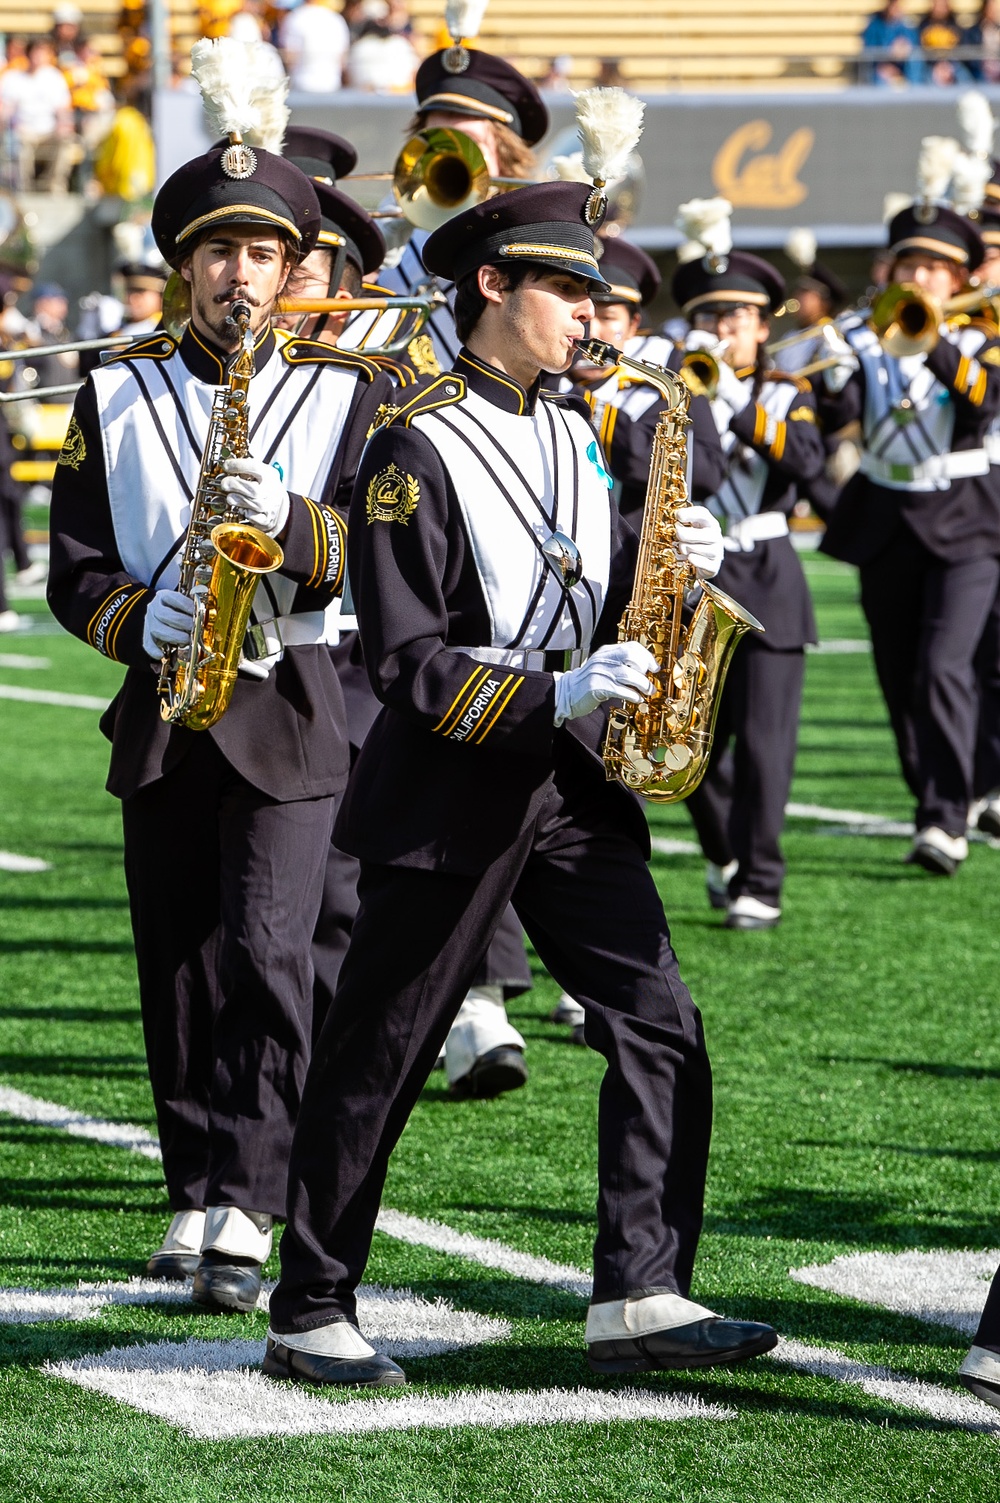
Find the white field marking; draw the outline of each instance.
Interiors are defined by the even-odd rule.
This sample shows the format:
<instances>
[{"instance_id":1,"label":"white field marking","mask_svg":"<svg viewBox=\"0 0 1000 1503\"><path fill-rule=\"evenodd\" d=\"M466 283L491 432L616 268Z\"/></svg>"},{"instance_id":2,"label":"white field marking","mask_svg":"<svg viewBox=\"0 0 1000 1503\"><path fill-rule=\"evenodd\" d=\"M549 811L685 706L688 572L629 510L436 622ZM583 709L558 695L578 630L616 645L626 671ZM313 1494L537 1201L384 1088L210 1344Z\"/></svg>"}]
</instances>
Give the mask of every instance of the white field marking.
<instances>
[{"instance_id":1,"label":"white field marking","mask_svg":"<svg viewBox=\"0 0 1000 1503\"><path fill-rule=\"evenodd\" d=\"M469 1426L497 1429L523 1425L649 1420L731 1419L735 1413L693 1397L627 1389L613 1393L586 1389L553 1389L519 1393L506 1390L458 1391L443 1397L383 1396L325 1400L295 1387L277 1385L252 1369L262 1360L264 1344L237 1340L212 1342L191 1340L182 1344L162 1343L118 1349L69 1361L46 1364L42 1371L95 1391L164 1420L196 1438L216 1440L263 1435L355 1434Z\"/></svg>"},{"instance_id":2,"label":"white field marking","mask_svg":"<svg viewBox=\"0 0 1000 1503\"><path fill-rule=\"evenodd\" d=\"M824 639L815 645L807 644L807 651L823 654L843 654L870 653L872 649L870 639Z\"/></svg>"},{"instance_id":3,"label":"white field marking","mask_svg":"<svg viewBox=\"0 0 1000 1503\"><path fill-rule=\"evenodd\" d=\"M27 1288L0 1289L0 1324L33 1324L55 1321L83 1321L93 1319L106 1309L116 1306L166 1304L187 1304L191 1302L190 1284L136 1277L126 1282L79 1283L76 1287L42 1290Z\"/></svg>"},{"instance_id":4,"label":"white field marking","mask_svg":"<svg viewBox=\"0 0 1000 1503\"><path fill-rule=\"evenodd\" d=\"M974 1335L991 1280L1000 1263L1000 1250L980 1252L962 1251L911 1251L896 1253L878 1251L837 1256L830 1262L789 1270L794 1281L958 1331L969 1337Z\"/></svg>"},{"instance_id":5,"label":"white field marking","mask_svg":"<svg viewBox=\"0 0 1000 1503\"><path fill-rule=\"evenodd\" d=\"M655 853L666 855L677 855L700 854L700 847L696 842L659 837L651 837L650 846Z\"/></svg>"},{"instance_id":6,"label":"white field marking","mask_svg":"<svg viewBox=\"0 0 1000 1503\"><path fill-rule=\"evenodd\" d=\"M797 818L834 821L840 824L852 824L861 825L880 824L886 822L882 817L874 814L826 807L819 805L791 802L785 805L785 816Z\"/></svg>"},{"instance_id":7,"label":"white field marking","mask_svg":"<svg viewBox=\"0 0 1000 1503\"><path fill-rule=\"evenodd\" d=\"M99 711L104 711L108 705L107 699L99 697L25 688L20 686L0 684L0 699L4 699Z\"/></svg>"},{"instance_id":8,"label":"white field marking","mask_svg":"<svg viewBox=\"0 0 1000 1503\"><path fill-rule=\"evenodd\" d=\"M817 1347L794 1341L782 1340L770 1355L772 1359L808 1373L856 1386L883 1402L929 1415L939 1420L966 1428L1000 1435L1000 1416L972 1397L896 1373L887 1368L859 1363L835 1350Z\"/></svg>"},{"instance_id":9,"label":"white field marking","mask_svg":"<svg viewBox=\"0 0 1000 1503\"><path fill-rule=\"evenodd\" d=\"M0 669L38 670L51 668L52 664L49 658L34 657L17 654L0 653Z\"/></svg>"},{"instance_id":10,"label":"white field marking","mask_svg":"<svg viewBox=\"0 0 1000 1503\"><path fill-rule=\"evenodd\" d=\"M157 1139L144 1128L126 1123L120 1124L112 1123L18 1091L5 1086L0 1086L0 1113L34 1124L61 1130L71 1135L137 1153L149 1159L159 1160L161 1156Z\"/></svg>"},{"instance_id":11,"label":"white field marking","mask_svg":"<svg viewBox=\"0 0 1000 1503\"><path fill-rule=\"evenodd\" d=\"M15 853L0 851L0 870L5 871L22 873L43 872L51 869L51 864L39 858L24 856Z\"/></svg>"},{"instance_id":12,"label":"white field marking","mask_svg":"<svg viewBox=\"0 0 1000 1503\"><path fill-rule=\"evenodd\" d=\"M458 1256L486 1267L496 1269L530 1282L555 1287L589 1300L593 1280L582 1270L518 1251L492 1239L482 1238L454 1230L440 1223L415 1217L386 1208L381 1208L376 1229L397 1240Z\"/></svg>"}]
</instances>

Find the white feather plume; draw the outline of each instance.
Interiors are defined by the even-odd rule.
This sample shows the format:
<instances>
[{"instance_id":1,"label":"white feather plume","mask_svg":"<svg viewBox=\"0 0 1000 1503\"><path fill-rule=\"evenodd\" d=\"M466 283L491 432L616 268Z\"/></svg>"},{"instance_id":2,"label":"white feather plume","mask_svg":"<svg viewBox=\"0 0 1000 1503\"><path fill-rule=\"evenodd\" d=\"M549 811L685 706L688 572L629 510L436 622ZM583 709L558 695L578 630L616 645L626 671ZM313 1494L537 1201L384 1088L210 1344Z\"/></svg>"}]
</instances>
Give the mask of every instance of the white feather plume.
<instances>
[{"instance_id":1,"label":"white feather plume","mask_svg":"<svg viewBox=\"0 0 1000 1503\"><path fill-rule=\"evenodd\" d=\"M445 17L445 25L453 41L470 40L478 36L489 0L448 0Z\"/></svg>"},{"instance_id":2,"label":"white feather plume","mask_svg":"<svg viewBox=\"0 0 1000 1503\"><path fill-rule=\"evenodd\" d=\"M622 176L642 133L645 102L619 88L590 88L575 95L578 133L582 146L582 161L589 180L607 182Z\"/></svg>"},{"instance_id":3,"label":"white feather plume","mask_svg":"<svg viewBox=\"0 0 1000 1503\"><path fill-rule=\"evenodd\" d=\"M687 239L678 246L675 253L678 264L682 264L702 258L706 253L706 247L700 241Z\"/></svg>"},{"instance_id":4,"label":"white feather plume","mask_svg":"<svg viewBox=\"0 0 1000 1503\"><path fill-rule=\"evenodd\" d=\"M273 152L279 152L289 116L286 103L287 81L276 82L271 62L261 43L240 42L228 37L204 39L195 43L191 50L192 72L200 88L210 133L216 136L238 135L248 144Z\"/></svg>"},{"instance_id":5,"label":"white feather plume","mask_svg":"<svg viewBox=\"0 0 1000 1503\"><path fill-rule=\"evenodd\" d=\"M997 122L986 97L977 90L970 90L963 93L957 101L957 115L959 128L966 151L976 156L989 157L992 151Z\"/></svg>"},{"instance_id":6,"label":"white feather plume","mask_svg":"<svg viewBox=\"0 0 1000 1503\"><path fill-rule=\"evenodd\" d=\"M918 183L918 195L926 202L937 202L945 197L957 155L960 149L958 141L951 137L927 136L921 140L917 171Z\"/></svg>"},{"instance_id":7,"label":"white feather plume","mask_svg":"<svg viewBox=\"0 0 1000 1503\"><path fill-rule=\"evenodd\" d=\"M817 240L813 231L806 227L797 227L790 231L784 246L785 252L789 259L803 270L813 267L816 261L817 251Z\"/></svg>"},{"instance_id":8,"label":"white feather plume","mask_svg":"<svg viewBox=\"0 0 1000 1503\"><path fill-rule=\"evenodd\" d=\"M960 214L967 214L980 208L984 200L986 187L992 177L992 163L988 156L960 152L956 158L949 193L949 197L953 207Z\"/></svg>"},{"instance_id":9,"label":"white feather plume","mask_svg":"<svg viewBox=\"0 0 1000 1503\"><path fill-rule=\"evenodd\" d=\"M589 184L593 181L584 168L582 152L576 152L569 155L552 157L550 165L558 180L585 183Z\"/></svg>"},{"instance_id":10,"label":"white feather plume","mask_svg":"<svg viewBox=\"0 0 1000 1503\"><path fill-rule=\"evenodd\" d=\"M890 191L885 195L883 200L882 217L883 223L887 224L899 213L911 206L914 200L912 195L895 191Z\"/></svg>"},{"instance_id":11,"label":"white feather plume","mask_svg":"<svg viewBox=\"0 0 1000 1503\"><path fill-rule=\"evenodd\" d=\"M722 196L709 199L695 199L679 206L675 224L687 240L701 242L707 253L718 256L725 256L732 248L731 218L734 206Z\"/></svg>"}]
</instances>

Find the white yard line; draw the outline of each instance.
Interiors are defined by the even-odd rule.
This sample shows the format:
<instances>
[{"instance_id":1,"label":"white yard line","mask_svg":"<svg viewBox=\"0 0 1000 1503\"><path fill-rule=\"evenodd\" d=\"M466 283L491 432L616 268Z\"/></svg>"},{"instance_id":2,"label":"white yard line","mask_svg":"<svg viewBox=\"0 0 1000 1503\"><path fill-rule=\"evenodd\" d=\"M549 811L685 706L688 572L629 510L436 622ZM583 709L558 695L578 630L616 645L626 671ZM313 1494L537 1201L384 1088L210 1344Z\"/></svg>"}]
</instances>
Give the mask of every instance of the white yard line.
<instances>
[{"instance_id":1,"label":"white yard line","mask_svg":"<svg viewBox=\"0 0 1000 1503\"><path fill-rule=\"evenodd\" d=\"M650 846L655 853L666 855L677 855L700 854L700 847L696 842L684 840L659 837L651 837Z\"/></svg>"},{"instance_id":2,"label":"white yard line","mask_svg":"<svg viewBox=\"0 0 1000 1503\"><path fill-rule=\"evenodd\" d=\"M100 697L26 688L7 684L0 684L0 699L90 710L103 712L108 707L108 700Z\"/></svg>"},{"instance_id":3,"label":"white yard line","mask_svg":"<svg viewBox=\"0 0 1000 1503\"><path fill-rule=\"evenodd\" d=\"M930 1323L955 1329L967 1337L974 1336L992 1277L1000 1263L1000 1251L913 1251L894 1253L879 1251L841 1255L824 1264L792 1269L789 1276L795 1281Z\"/></svg>"},{"instance_id":4,"label":"white yard line","mask_svg":"<svg viewBox=\"0 0 1000 1503\"><path fill-rule=\"evenodd\" d=\"M136 1153L153 1160L160 1160L161 1156L157 1139L145 1129L128 1123L115 1124L18 1091L0 1084L0 1112L20 1120L63 1131L70 1135Z\"/></svg>"},{"instance_id":5,"label":"white yard line","mask_svg":"<svg viewBox=\"0 0 1000 1503\"><path fill-rule=\"evenodd\" d=\"M823 654L853 654L870 653L872 649L870 639L824 639L814 646L807 646L807 652Z\"/></svg>"},{"instance_id":6,"label":"white yard line","mask_svg":"<svg viewBox=\"0 0 1000 1503\"><path fill-rule=\"evenodd\" d=\"M0 669L42 670L51 668L52 664L50 659L46 658L26 656L21 654L0 653Z\"/></svg>"},{"instance_id":7,"label":"white yard line","mask_svg":"<svg viewBox=\"0 0 1000 1503\"><path fill-rule=\"evenodd\" d=\"M30 873L47 871L51 869L51 864L39 858L20 855L12 852L0 851L0 870L18 873Z\"/></svg>"},{"instance_id":8,"label":"white yard line","mask_svg":"<svg viewBox=\"0 0 1000 1503\"><path fill-rule=\"evenodd\" d=\"M582 1270L518 1251L499 1242L456 1231L440 1223L411 1216L383 1207L377 1220L377 1229L397 1240L454 1255L524 1280L561 1289L587 1299L590 1295L593 1280Z\"/></svg>"}]
</instances>

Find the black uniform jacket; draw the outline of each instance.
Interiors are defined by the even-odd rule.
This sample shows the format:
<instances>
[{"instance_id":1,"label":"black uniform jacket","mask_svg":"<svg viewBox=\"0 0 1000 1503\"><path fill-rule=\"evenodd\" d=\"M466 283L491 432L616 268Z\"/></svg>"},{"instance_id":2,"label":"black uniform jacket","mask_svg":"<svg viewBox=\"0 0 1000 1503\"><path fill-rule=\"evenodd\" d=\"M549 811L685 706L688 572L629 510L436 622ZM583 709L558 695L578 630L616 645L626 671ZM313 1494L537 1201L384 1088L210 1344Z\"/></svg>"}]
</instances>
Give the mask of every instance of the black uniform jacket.
<instances>
[{"instance_id":1,"label":"black uniform jacket","mask_svg":"<svg viewBox=\"0 0 1000 1503\"><path fill-rule=\"evenodd\" d=\"M555 683L551 672L493 669L445 646L485 646L491 642L490 623L454 488L432 443L407 423L420 412L464 396L465 384L506 412L531 411L536 400L574 402L574 398L523 390L508 378L496 379L471 361L427 387L372 437L359 470L351 509L348 550L351 587L371 683L383 707L362 748L339 811L334 837L338 847L362 859L383 864L476 873L498 858L536 813L558 756L583 758L610 811L648 854L648 830L640 801L617 784L607 783L599 752L605 719L598 713L554 729ZM618 621L631 591L638 540L628 524L617 517L608 592L592 645L616 639ZM404 520L369 519L368 487L392 465L403 474L418 503ZM478 694L490 705L479 721L486 733L463 736L461 718Z\"/></svg>"},{"instance_id":2,"label":"black uniform jacket","mask_svg":"<svg viewBox=\"0 0 1000 1503\"><path fill-rule=\"evenodd\" d=\"M630 418L626 411L608 404L599 427L600 436L607 455L610 473L621 486L619 506L622 513L638 531L645 502L654 432L666 404L662 399L652 403L637 419ZM724 457L710 404L704 396L695 394L690 399L688 440L691 445L691 500L704 503L717 489L723 477ZM573 389L589 406L593 407L593 395L607 379L605 375L594 384L578 383ZM680 369L684 351L674 349L666 367L675 372ZM623 366L621 374L626 381L632 380L632 373Z\"/></svg>"},{"instance_id":3,"label":"black uniform jacket","mask_svg":"<svg viewBox=\"0 0 1000 1503\"><path fill-rule=\"evenodd\" d=\"M757 646L776 651L797 650L818 639L811 598L802 567L789 536L756 541L752 551L727 551L716 584L752 613L766 629L763 636L756 634L750 639ZM758 511L791 515L800 488L823 473L825 452L817 422L814 396L805 383L795 383L799 388L790 405L786 419L778 423L772 441L763 436L762 408L754 402L732 417L729 427L740 443L758 454L767 464L767 475ZM740 465L736 448L727 455L727 468ZM784 383L788 378L775 371L764 379Z\"/></svg>"},{"instance_id":4,"label":"black uniform jacket","mask_svg":"<svg viewBox=\"0 0 1000 1503\"><path fill-rule=\"evenodd\" d=\"M255 787L279 802L333 795L345 785L349 764L343 697L326 645L289 647L264 681L239 676L228 710L210 731L191 731L162 722L157 691L158 669L141 645L149 589L128 576L118 552L109 499L95 389L89 380L79 393L74 410L80 436L75 453L64 451L56 470L51 509L51 551L48 596L53 613L69 631L128 667L123 686L100 722L102 731L113 742L107 789L123 799L166 774L182 758L196 736L211 735L230 764ZM322 495L309 501L293 493L288 521L278 539L284 552L283 575L299 583L294 611L323 610L343 587L342 577L312 588L306 584L326 571L318 552L328 546L325 535L341 534L359 458L378 407L391 399L390 381L370 361L298 339L295 360L336 361L359 374L343 438ZM215 384L219 379L219 361L186 332L179 347L184 363L197 378ZM258 370L267 360L284 358L271 333L254 350ZM128 360L141 359L140 350L132 349Z\"/></svg>"},{"instance_id":5,"label":"black uniform jacket","mask_svg":"<svg viewBox=\"0 0 1000 1503\"><path fill-rule=\"evenodd\" d=\"M983 554L1000 554L1000 494L992 474L952 479L948 489L927 491L894 490L878 484L859 472L847 483L829 517L822 550L855 566L869 564L881 553L902 526L908 526L930 553L945 562L956 562ZM958 347L943 337L926 357L926 365L950 393L955 407L952 452L981 448L987 428L1000 409L1000 342L991 336L975 356L986 376L983 390L967 381L968 362ZM864 416L865 378L863 370L853 373L839 396L831 396L818 387L820 419L827 431L835 431Z\"/></svg>"}]
</instances>

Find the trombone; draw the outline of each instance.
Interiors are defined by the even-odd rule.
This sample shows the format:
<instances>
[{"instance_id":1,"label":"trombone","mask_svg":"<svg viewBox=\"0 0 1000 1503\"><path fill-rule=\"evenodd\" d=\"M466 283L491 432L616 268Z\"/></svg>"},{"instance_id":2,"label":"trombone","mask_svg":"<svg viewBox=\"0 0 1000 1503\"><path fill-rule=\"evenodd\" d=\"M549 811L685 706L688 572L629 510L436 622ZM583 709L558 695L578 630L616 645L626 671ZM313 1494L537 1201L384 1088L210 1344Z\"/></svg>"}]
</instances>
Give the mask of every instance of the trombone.
<instances>
[{"instance_id":1,"label":"trombone","mask_svg":"<svg viewBox=\"0 0 1000 1503\"><path fill-rule=\"evenodd\" d=\"M1000 286L989 284L940 302L913 283L896 283L887 287L874 302L871 312L870 325L886 352L897 358L931 351L938 344L940 324L949 318L988 309L987 316L995 324L1000 323Z\"/></svg>"},{"instance_id":2,"label":"trombone","mask_svg":"<svg viewBox=\"0 0 1000 1503\"><path fill-rule=\"evenodd\" d=\"M0 363L25 361L95 350L123 349L132 344L150 339L153 335L149 330L141 334L130 335L116 334L90 340L73 341L55 345L34 345L12 350L0 350ZM9 392L0 392L0 405L8 404L43 398L67 397L73 395L83 383L78 380L67 384L40 388L29 386L23 389Z\"/></svg>"},{"instance_id":3,"label":"trombone","mask_svg":"<svg viewBox=\"0 0 1000 1503\"><path fill-rule=\"evenodd\" d=\"M433 288L414 296L387 295L351 298L292 298L280 300L275 311L280 316L357 313L377 314L357 338L353 337L356 320L350 320L338 341L341 347L367 356L389 356L403 351L420 332L437 309L447 305L447 297L439 289ZM384 315L394 315L388 326L384 326ZM352 335L350 340L344 340L343 333Z\"/></svg>"},{"instance_id":4,"label":"trombone","mask_svg":"<svg viewBox=\"0 0 1000 1503\"><path fill-rule=\"evenodd\" d=\"M390 181L398 209L371 211L374 218L405 218L417 228L433 232L461 211L484 201L494 191L504 191L524 185L524 178L491 177L482 152L474 140L462 131L448 128L433 128L418 132L405 143L397 158L392 172L353 174L340 180L340 187L366 181Z\"/></svg>"}]
</instances>

